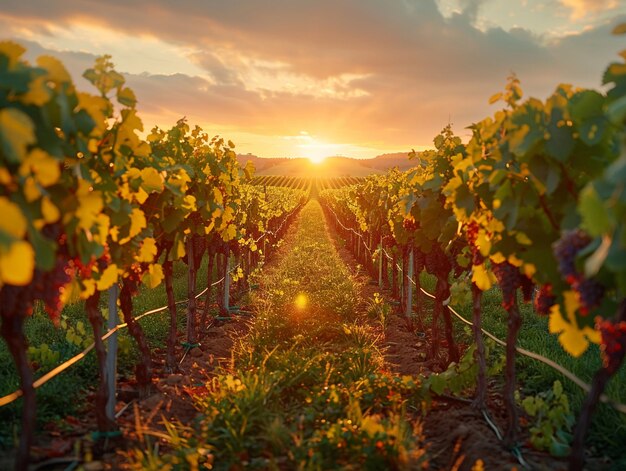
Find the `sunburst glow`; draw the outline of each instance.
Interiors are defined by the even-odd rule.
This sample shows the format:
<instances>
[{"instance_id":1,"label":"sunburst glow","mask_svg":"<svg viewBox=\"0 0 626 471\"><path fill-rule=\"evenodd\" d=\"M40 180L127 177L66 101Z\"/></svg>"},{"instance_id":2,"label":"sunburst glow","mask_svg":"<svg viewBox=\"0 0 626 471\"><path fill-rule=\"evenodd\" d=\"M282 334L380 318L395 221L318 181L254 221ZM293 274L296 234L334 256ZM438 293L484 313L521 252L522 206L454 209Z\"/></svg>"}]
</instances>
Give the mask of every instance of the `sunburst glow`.
<instances>
[{"instance_id":1,"label":"sunburst glow","mask_svg":"<svg viewBox=\"0 0 626 471\"><path fill-rule=\"evenodd\" d=\"M306 294L302 293L301 293L299 294L298 294L294 302L295 306L299 309L302 310L306 308L308 304L308 298Z\"/></svg>"}]
</instances>

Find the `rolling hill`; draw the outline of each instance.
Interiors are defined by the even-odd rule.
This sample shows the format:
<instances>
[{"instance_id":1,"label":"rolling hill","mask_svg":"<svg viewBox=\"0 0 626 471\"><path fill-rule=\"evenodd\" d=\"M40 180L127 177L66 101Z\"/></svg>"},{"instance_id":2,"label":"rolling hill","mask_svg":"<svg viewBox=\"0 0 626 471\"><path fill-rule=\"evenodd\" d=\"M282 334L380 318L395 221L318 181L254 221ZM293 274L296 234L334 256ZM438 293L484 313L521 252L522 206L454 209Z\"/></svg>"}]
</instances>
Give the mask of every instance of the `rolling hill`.
<instances>
[{"instance_id":1,"label":"rolling hill","mask_svg":"<svg viewBox=\"0 0 626 471\"><path fill-rule=\"evenodd\" d=\"M249 160L254 164L256 175L280 175L301 177L312 176L320 176L335 177L346 176L361 177L366 175L383 173L389 169L395 167L404 170L414 167L416 162L408 159L408 153L383 154L371 159L357 159L345 157L328 157L322 163L316 164L305 158L262 158L252 154L238 155L239 163L245 165Z\"/></svg>"}]
</instances>

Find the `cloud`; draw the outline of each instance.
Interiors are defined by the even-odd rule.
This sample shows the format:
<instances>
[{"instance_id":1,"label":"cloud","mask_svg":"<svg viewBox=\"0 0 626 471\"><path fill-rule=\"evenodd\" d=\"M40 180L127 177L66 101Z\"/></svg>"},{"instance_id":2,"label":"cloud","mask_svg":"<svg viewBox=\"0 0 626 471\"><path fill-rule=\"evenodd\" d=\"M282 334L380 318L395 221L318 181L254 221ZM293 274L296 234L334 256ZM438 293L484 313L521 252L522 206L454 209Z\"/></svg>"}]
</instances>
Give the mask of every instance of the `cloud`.
<instances>
[{"instance_id":1,"label":"cloud","mask_svg":"<svg viewBox=\"0 0 626 471\"><path fill-rule=\"evenodd\" d=\"M142 56L131 51L128 83L136 90L145 124L170 125L183 115L218 133L241 131L272 138L290 145L298 142L303 130L323 142L355 143L383 150L397 150L429 144L436 133L451 120L462 135L468 133L462 128L492 112L486 99L502 88L509 73L516 72L527 95L544 97L564 80L578 86L599 86L602 70L623 46L623 40L609 36L614 22L600 24L584 32L548 40L527 29L477 28L476 23L486 2L479 0L462 0L461 11L444 18L434 0L351 0L337 1L274 0L270 9L266 3L248 0L231 0L227 2L146 0L126 1L64 0L59 2L4 0L0 16L0 27L17 37L25 38L31 54L50 53L61 56L76 77L94 62L90 47L106 48L114 39L81 37L82 44L54 43L59 29L96 26L111 37L154 39L152 60L141 74ZM168 71L180 66L180 72L155 73L160 60L168 65ZM567 4L588 6L599 2L562 0Z\"/></svg>"},{"instance_id":2,"label":"cloud","mask_svg":"<svg viewBox=\"0 0 626 471\"><path fill-rule=\"evenodd\" d=\"M560 3L571 10L570 18L575 21L581 19L590 14L595 14L612 10L618 7L620 1L616 0L560 0Z\"/></svg>"}]
</instances>

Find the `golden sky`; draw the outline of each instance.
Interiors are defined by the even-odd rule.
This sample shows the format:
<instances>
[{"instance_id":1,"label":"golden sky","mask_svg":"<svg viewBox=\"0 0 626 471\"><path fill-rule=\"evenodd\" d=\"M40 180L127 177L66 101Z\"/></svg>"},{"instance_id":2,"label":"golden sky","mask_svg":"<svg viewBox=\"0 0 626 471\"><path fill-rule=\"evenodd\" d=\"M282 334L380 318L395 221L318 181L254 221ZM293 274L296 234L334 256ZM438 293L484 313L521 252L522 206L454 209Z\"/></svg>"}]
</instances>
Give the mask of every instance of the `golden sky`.
<instances>
[{"instance_id":1,"label":"golden sky","mask_svg":"<svg viewBox=\"0 0 626 471\"><path fill-rule=\"evenodd\" d=\"M268 157L339 155L362 158L430 146L436 133L450 121L459 135L468 136L467 126L495 110L487 102L490 96L503 88L507 76L514 71L521 80L526 96L546 97L560 81L598 89L604 68L626 44L624 37L611 37L610 30L618 22L626 22L626 0L181 0L0 0L0 39L14 39L27 47L30 60L41 54L55 55L65 62L82 89L90 86L79 77L98 55L109 54L138 96L143 125L168 127L184 116L207 131L234 140L238 151Z\"/></svg>"}]
</instances>

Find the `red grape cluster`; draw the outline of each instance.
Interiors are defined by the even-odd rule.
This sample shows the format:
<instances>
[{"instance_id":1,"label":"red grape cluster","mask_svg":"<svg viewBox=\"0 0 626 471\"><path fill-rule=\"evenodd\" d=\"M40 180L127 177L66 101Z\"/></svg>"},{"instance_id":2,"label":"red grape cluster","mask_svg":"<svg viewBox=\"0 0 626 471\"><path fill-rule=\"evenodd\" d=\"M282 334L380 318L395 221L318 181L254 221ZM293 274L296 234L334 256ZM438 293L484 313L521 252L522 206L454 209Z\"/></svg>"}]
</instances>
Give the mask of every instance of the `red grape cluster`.
<instances>
[{"instance_id":1,"label":"red grape cluster","mask_svg":"<svg viewBox=\"0 0 626 471\"><path fill-rule=\"evenodd\" d=\"M554 245L554 252L559 264L559 271L566 280L578 294L581 305L580 309L581 315L586 315L594 308L600 305L605 292L604 286L594 279L586 279L582 274L578 272L576 265L576 258L579 252L591 242L591 238L587 234L580 230L574 230L565 233Z\"/></svg>"},{"instance_id":2,"label":"red grape cluster","mask_svg":"<svg viewBox=\"0 0 626 471\"><path fill-rule=\"evenodd\" d=\"M497 279L503 295L502 305L507 311L513 307L517 290L522 284L522 277L517 267L506 261L505 262L492 264L492 270Z\"/></svg>"},{"instance_id":3,"label":"red grape cluster","mask_svg":"<svg viewBox=\"0 0 626 471\"><path fill-rule=\"evenodd\" d=\"M69 272L68 259L60 254L52 270L42 273L36 277L40 282L36 285L39 289L36 296L44 302L45 309L48 315L55 324L58 322L62 308L62 303L60 297L64 288L71 280Z\"/></svg>"},{"instance_id":4,"label":"red grape cluster","mask_svg":"<svg viewBox=\"0 0 626 471\"><path fill-rule=\"evenodd\" d=\"M616 323L609 320L602 320L598 317L596 321L596 328L601 332L601 348L604 368L611 374L615 373L622 363L626 350L626 321L622 321Z\"/></svg>"},{"instance_id":5,"label":"red grape cluster","mask_svg":"<svg viewBox=\"0 0 626 471\"><path fill-rule=\"evenodd\" d=\"M556 302L556 297L552 293L552 286L549 282L541 287L534 300L534 308L537 313L541 315L547 315L550 313L550 309Z\"/></svg>"},{"instance_id":6,"label":"red grape cluster","mask_svg":"<svg viewBox=\"0 0 626 471\"><path fill-rule=\"evenodd\" d=\"M403 228L408 231L411 232L415 232L419 227L419 226L415 220L411 218L404 218L403 223Z\"/></svg>"},{"instance_id":7,"label":"red grape cluster","mask_svg":"<svg viewBox=\"0 0 626 471\"><path fill-rule=\"evenodd\" d=\"M470 221L466 227L466 234L468 245L470 246L472 254L472 265L480 265L484 262L484 258L480 252L478 247L476 243L478 235L479 227L478 223L474 221Z\"/></svg>"}]
</instances>

